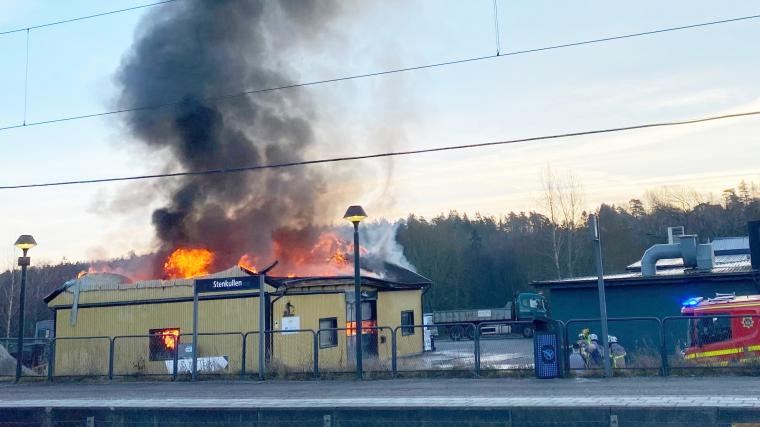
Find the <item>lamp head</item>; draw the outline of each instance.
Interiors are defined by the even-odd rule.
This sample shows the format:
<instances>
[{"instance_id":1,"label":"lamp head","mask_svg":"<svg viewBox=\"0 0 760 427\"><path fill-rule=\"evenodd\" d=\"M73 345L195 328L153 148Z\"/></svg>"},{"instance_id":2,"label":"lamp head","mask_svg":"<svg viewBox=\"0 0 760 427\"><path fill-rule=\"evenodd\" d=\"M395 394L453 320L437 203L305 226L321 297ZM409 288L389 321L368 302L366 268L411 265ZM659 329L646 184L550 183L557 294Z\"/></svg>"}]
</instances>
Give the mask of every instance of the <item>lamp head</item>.
<instances>
[{"instance_id":1,"label":"lamp head","mask_svg":"<svg viewBox=\"0 0 760 427\"><path fill-rule=\"evenodd\" d=\"M353 205L348 208L343 218L353 223L357 223L368 217L366 213L361 206L357 205Z\"/></svg>"},{"instance_id":2,"label":"lamp head","mask_svg":"<svg viewBox=\"0 0 760 427\"><path fill-rule=\"evenodd\" d=\"M23 250L27 250L37 245L35 239L30 235L21 235L14 244L18 248Z\"/></svg>"}]
</instances>

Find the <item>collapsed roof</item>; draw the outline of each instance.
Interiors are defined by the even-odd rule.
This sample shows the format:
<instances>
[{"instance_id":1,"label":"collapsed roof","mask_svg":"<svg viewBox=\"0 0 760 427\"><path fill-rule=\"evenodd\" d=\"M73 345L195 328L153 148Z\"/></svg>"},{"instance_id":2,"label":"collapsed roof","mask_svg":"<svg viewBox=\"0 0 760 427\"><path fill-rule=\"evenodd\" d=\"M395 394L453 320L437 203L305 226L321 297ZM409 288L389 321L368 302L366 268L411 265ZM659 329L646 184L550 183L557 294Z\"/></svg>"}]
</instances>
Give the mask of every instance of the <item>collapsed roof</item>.
<instances>
[{"instance_id":1,"label":"collapsed roof","mask_svg":"<svg viewBox=\"0 0 760 427\"><path fill-rule=\"evenodd\" d=\"M63 292L113 291L152 288L181 287L192 288L196 279L244 277L257 274L241 266L234 266L225 270L196 278L184 279L159 279L136 281L132 281L125 276L111 273L90 273L78 278L67 281L42 300L47 304ZM377 261L365 266L364 270L374 275L361 275L362 285L384 290L420 289L431 285L432 281L425 277L398 265L382 261ZM354 276L319 276L297 277L279 277L266 275L265 280L267 284L278 289L302 288L322 286L341 286L354 284Z\"/></svg>"}]
</instances>

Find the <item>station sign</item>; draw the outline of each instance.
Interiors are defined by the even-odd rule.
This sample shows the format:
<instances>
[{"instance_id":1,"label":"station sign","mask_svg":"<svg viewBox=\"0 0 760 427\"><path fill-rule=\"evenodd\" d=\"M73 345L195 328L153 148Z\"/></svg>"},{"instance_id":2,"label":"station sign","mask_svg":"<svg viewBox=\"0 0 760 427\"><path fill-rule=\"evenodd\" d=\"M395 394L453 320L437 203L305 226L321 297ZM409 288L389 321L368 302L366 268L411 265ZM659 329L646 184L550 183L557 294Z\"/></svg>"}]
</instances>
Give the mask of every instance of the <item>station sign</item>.
<instances>
[{"instance_id":1,"label":"station sign","mask_svg":"<svg viewBox=\"0 0 760 427\"><path fill-rule=\"evenodd\" d=\"M195 279L195 293L201 293L220 292L242 290L259 289L259 276L247 276L243 277L216 278L208 279Z\"/></svg>"}]
</instances>

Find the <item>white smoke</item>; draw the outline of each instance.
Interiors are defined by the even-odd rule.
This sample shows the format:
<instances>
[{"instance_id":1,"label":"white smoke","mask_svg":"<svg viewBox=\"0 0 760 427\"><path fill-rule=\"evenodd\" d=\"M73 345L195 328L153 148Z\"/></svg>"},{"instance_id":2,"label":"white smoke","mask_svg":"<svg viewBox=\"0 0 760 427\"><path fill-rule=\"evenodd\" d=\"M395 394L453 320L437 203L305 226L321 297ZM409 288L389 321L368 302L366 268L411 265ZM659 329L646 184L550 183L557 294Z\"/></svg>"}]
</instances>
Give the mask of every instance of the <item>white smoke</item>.
<instances>
[{"instance_id":1,"label":"white smoke","mask_svg":"<svg viewBox=\"0 0 760 427\"><path fill-rule=\"evenodd\" d=\"M396 238L399 227L403 225L403 221L400 220L392 223L385 219L379 220L360 225L360 247L366 250L366 257L391 263L412 271L417 272L416 268L411 264L404 254L403 248ZM347 241L352 242L352 229L347 227L342 227L336 232Z\"/></svg>"}]
</instances>

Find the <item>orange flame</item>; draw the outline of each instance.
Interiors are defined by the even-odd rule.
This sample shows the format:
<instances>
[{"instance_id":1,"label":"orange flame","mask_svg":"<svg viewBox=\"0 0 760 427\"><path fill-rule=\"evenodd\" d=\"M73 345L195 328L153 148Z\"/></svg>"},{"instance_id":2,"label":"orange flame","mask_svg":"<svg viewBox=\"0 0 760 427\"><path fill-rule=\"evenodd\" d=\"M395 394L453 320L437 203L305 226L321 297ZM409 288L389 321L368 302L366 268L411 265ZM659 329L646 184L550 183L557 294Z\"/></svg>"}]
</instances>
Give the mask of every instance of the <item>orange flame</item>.
<instances>
[{"instance_id":1,"label":"orange flame","mask_svg":"<svg viewBox=\"0 0 760 427\"><path fill-rule=\"evenodd\" d=\"M209 269L214 260L214 254L210 250L203 248L178 248L168 257L164 265L164 271L167 278L191 278L204 275L209 274Z\"/></svg>"},{"instance_id":2,"label":"orange flame","mask_svg":"<svg viewBox=\"0 0 760 427\"><path fill-rule=\"evenodd\" d=\"M334 265L338 267L347 267L351 262L351 253L353 250L353 244L346 240L341 239L334 232L322 232L317 242L310 252L315 258L323 258L326 263ZM366 252L366 249L360 247L360 252Z\"/></svg>"},{"instance_id":3,"label":"orange flame","mask_svg":"<svg viewBox=\"0 0 760 427\"><path fill-rule=\"evenodd\" d=\"M351 274L353 255L353 243L341 238L339 234L329 231L323 231L304 238L294 233L289 234L284 232L274 236L273 246L274 252L274 258L280 261L281 271L292 272L296 272L300 275L317 275L322 276ZM366 253L365 248L360 248L360 253Z\"/></svg>"},{"instance_id":4,"label":"orange flame","mask_svg":"<svg viewBox=\"0 0 760 427\"><path fill-rule=\"evenodd\" d=\"M105 270L99 271L91 266L89 266L87 270L83 270L78 273L76 277L77 279L81 279L83 277L88 274L101 272L105 272Z\"/></svg>"},{"instance_id":5,"label":"orange flame","mask_svg":"<svg viewBox=\"0 0 760 427\"><path fill-rule=\"evenodd\" d=\"M244 254L244 255L240 257L237 264L239 267L244 268L250 271L255 274L259 272L258 271L257 269L254 265L253 257L248 254Z\"/></svg>"},{"instance_id":6,"label":"orange flame","mask_svg":"<svg viewBox=\"0 0 760 427\"><path fill-rule=\"evenodd\" d=\"M165 348L172 350L175 349L176 344L178 340L180 332L179 329L166 329L158 332L158 334L162 336Z\"/></svg>"}]
</instances>

